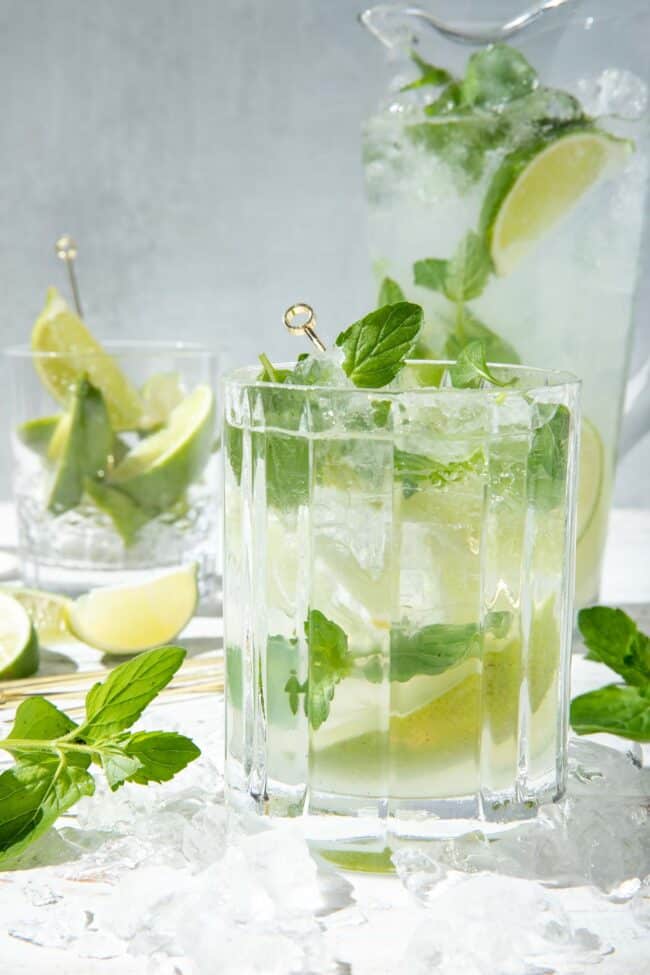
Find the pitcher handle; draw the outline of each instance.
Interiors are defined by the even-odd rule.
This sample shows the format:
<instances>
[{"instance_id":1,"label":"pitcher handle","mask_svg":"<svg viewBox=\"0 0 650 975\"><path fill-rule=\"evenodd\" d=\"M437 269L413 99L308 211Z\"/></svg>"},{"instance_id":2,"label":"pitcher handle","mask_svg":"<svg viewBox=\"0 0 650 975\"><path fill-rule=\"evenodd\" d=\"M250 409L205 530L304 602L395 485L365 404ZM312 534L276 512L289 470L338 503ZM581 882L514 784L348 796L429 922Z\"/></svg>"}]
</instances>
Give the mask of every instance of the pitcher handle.
<instances>
[{"instance_id":1,"label":"pitcher handle","mask_svg":"<svg viewBox=\"0 0 650 975\"><path fill-rule=\"evenodd\" d=\"M628 380L625 396L623 411L623 420L619 444L619 458L623 457L650 429L650 356L638 371Z\"/></svg>"}]
</instances>

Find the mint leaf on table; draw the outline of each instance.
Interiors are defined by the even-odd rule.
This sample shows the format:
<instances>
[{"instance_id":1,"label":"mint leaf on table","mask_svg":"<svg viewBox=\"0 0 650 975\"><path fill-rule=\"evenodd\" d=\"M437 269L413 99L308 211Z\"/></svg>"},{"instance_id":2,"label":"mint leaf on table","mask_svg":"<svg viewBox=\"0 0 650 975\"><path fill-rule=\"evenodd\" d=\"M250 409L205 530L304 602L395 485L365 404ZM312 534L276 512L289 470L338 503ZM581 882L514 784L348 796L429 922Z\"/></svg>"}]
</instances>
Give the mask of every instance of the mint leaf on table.
<instances>
[{"instance_id":1,"label":"mint leaf on table","mask_svg":"<svg viewBox=\"0 0 650 975\"><path fill-rule=\"evenodd\" d=\"M86 700L86 720L78 730L78 735L91 743L100 743L129 727L139 718L145 708L169 682L180 666L186 653L181 647L169 646L148 651L115 668L103 682L95 684L88 693Z\"/></svg>"},{"instance_id":2,"label":"mint leaf on table","mask_svg":"<svg viewBox=\"0 0 650 975\"><path fill-rule=\"evenodd\" d=\"M380 388L388 384L395 378L415 346L422 325L423 315L420 306L407 302L399 302L381 307L354 323L337 337L336 344L344 353L343 369L356 386L364 388Z\"/></svg>"},{"instance_id":3,"label":"mint leaf on table","mask_svg":"<svg viewBox=\"0 0 650 975\"><path fill-rule=\"evenodd\" d=\"M464 346L473 340L480 340L484 343L487 362L518 364L521 360L515 348L508 342L485 325L468 307L464 306L457 320L455 329L447 338L444 351L449 358L457 358Z\"/></svg>"},{"instance_id":4,"label":"mint leaf on table","mask_svg":"<svg viewBox=\"0 0 650 975\"><path fill-rule=\"evenodd\" d=\"M578 626L584 642L588 649L587 659L603 663L619 674L628 684L641 687L650 686L650 638L639 630L633 619L621 610L603 606L596 606L579 611Z\"/></svg>"},{"instance_id":5,"label":"mint leaf on table","mask_svg":"<svg viewBox=\"0 0 650 975\"><path fill-rule=\"evenodd\" d=\"M453 80L452 76L446 69L438 67L425 61L416 51L411 51L411 60L416 64L420 72L419 78L403 86L400 90L403 92L420 88L429 85L438 87L447 84Z\"/></svg>"},{"instance_id":6,"label":"mint leaf on table","mask_svg":"<svg viewBox=\"0 0 650 975\"><path fill-rule=\"evenodd\" d=\"M514 380L504 381L498 379L491 371L486 363L485 343L480 340L473 340L464 347L459 354L456 362L449 367L449 371L454 387L461 388L477 388L483 380L500 387L511 386Z\"/></svg>"},{"instance_id":7,"label":"mint leaf on table","mask_svg":"<svg viewBox=\"0 0 650 975\"><path fill-rule=\"evenodd\" d=\"M381 283L378 295L377 303L378 309L386 305L404 301L406 300L403 290L395 280L389 277L384 277Z\"/></svg>"},{"instance_id":8,"label":"mint leaf on table","mask_svg":"<svg viewBox=\"0 0 650 975\"><path fill-rule=\"evenodd\" d=\"M528 456L527 467L527 491L529 499L536 508L543 510L553 510L563 503L566 487L566 472L568 461L568 446L570 427L570 412L564 405L550 405L549 409L553 411L549 419L535 431Z\"/></svg>"},{"instance_id":9,"label":"mint leaf on table","mask_svg":"<svg viewBox=\"0 0 650 975\"><path fill-rule=\"evenodd\" d=\"M468 61L462 85L463 100L470 105L486 108L499 108L508 103L529 94L538 84L536 71L516 48L501 43L490 45L472 54Z\"/></svg>"},{"instance_id":10,"label":"mint leaf on table","mask_svg":"<svg viewBox=\"0 0 650 975\"><path fill-rule=\"evenodd\" d=\"M609 733L642 742L650 742L650 684L641 687L613 684L581 695L571 700L570 721L574 731L580 735L595 733Z\"/></svg>"},{"instance_id":11,"label":"mint leaf on table","mask_svg":"<svg viewBox=\"0 0 650 975\"><path fill-rule=\"evenodd\" d=\"M42 697L33 697L22 702L18 708L10 735L0 742L0 748L14 756L15 764L0 775L0 862L13 858L47 830L57 818L83 796L94 793L95 783L89 769L92 761L102 766L112 791L127 781L144 784L150 781L166 781L201 754L192 741L178 734L159 731L130 733L126 730L141 714L143 710L169 682L184 658L186 652L180 647L162 647L147 652L115 668L103 682L95 684L86 697L86 721L79 726L62 711Z\"/></svg>"}]
</instances>

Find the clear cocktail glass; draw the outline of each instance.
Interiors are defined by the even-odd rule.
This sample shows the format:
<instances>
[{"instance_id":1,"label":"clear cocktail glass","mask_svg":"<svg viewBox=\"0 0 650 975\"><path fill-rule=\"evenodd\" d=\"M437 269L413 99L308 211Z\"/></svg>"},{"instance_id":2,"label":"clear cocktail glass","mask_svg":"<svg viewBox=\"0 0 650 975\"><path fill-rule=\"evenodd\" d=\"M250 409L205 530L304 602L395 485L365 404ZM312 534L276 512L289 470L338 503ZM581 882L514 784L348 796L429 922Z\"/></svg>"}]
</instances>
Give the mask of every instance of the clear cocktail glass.
<instances>
[{"instance_id":1,"label":"clear cocktail glass","mask_svg":"<svg viewBox=\"0 0 650 975\"><path fill-rule=\"evenodd\" d=\"M227 680L226 776L229 801L276 817L302 817L309 837L325 847L373 854L409 840L438 835L443 825L476 818L497 824L532 814L540 802L561 796L565 786L569 656L571 645L579 383L570 375L514 366L494 368L507 387L450 388L445 363L410 362L397 390L258 382L259 368L240 369L227 377L224 389L225 536L224 613ZM431 385L410 387L410 377Z\"/></svg>"}]
</instances>

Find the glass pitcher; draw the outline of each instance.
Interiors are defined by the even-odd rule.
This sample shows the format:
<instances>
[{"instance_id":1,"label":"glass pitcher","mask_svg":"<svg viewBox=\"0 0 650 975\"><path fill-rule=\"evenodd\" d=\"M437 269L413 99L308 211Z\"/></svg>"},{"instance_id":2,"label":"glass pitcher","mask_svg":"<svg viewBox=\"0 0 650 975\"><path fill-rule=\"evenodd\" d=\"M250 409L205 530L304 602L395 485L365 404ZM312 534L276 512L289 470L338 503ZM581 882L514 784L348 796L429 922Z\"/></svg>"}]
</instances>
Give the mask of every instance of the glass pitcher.
<instances>
[{"instance_id":1,"label":"glass pitcher","mask_svg":"<svg viewBox=\"0 0 650 975\"><path fill-rule=\"evenodd\" d=\"M361 15L362 24L385 46L398 68L389 94L363 128L363 154L369 216L370 249L382 303L406 296L424 306L428 330L419 354L452 357L471 339L484 339L490 360L571 370L583 379L583 421L581 439L576 595L579 606L597 598L618 445L643 232L648 163L647 40L650 35L650 3L640 0L613 5L605 0L549 0L529 9L511 0L485 4L470 0L432 0L429 10L393 5L374 7ZM647 364L629 385L625 447L647 429L650 401Z\"/></svg>"}]
</instances>

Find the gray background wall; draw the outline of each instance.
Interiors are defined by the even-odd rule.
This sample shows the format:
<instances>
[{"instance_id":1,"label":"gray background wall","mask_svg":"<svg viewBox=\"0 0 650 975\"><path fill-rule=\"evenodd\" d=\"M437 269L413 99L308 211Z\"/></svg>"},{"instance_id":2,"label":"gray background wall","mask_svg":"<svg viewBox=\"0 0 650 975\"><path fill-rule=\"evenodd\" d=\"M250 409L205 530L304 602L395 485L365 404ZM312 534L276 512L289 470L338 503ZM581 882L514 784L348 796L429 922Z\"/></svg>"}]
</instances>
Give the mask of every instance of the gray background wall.
<instances>
[{"instance_id":1,"label":"gray background wall","mask_svg":"<svg viewBox=\"0 0 650 975\"><path fill-rule=\"evenodd\" d=\"M87 320L100 336L194 338L219 349L226 364L252 360L262 348L276 358L296 354L296 344L278 323L282 311L291 300L306 299L316 306L325 334L332 335L368 307L372 291L366 256L363 194L359 158L359 125L386 85L387 69L381 52L355 21L362 0L56 0L0 0L0 197L4 211L0 239L0 343L24 341L50 282L65 288L63 269L52 253L54 240L65 230L80 243L79 272ZM650 505L650 436L623 461L618 488L618 503ZM648 343L647 296L641 303L635 358L638 363ZM7 453L0 460L0 497L9 493Z\"/></svg>"}]
</instances>

